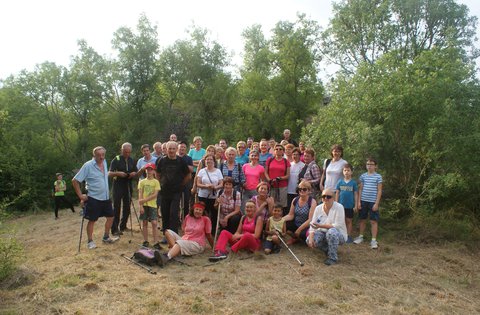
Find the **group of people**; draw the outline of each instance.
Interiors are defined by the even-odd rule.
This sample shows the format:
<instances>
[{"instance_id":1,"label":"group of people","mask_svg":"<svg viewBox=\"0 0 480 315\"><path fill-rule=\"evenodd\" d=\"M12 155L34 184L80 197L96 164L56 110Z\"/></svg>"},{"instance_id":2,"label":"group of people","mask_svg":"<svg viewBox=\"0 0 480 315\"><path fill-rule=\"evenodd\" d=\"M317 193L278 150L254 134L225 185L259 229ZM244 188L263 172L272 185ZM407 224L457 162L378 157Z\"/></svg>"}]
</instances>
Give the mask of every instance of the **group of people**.
<instances>
[{"instance_id":1,"label":"group of people","mask_svg":"<svg viewBox=\"0 0 480 315\"><path fill-rule=\"evenodd\" d=\"M338 261L337 247L345 242L359 244L363 241L366 219L370 219L372 236L370 246L374 249L378 248L377 236L379 215L378 211L382 193L382 176L376 172L376 162L372 157L367 160L367 172L360 176L358 185L352 177L353 167L343 159L343 149L339 144L331 147L331 158L323 161L322 167L316 164L314 150L290 138L290 131L286 128L282 142L264 139L257 143L251 138L237 143L236 147L228 147L224 138L216 144L202 149L203 139L195 136L187 154L187 143L177 140L175 134L165 143L155 142L153 154L148 144L141 147L142 157L135 164L131 156L132 146L128 142L122 145L120 154L113 159L108 170L105 159L105 148L94 147L92 160L85 163L73 179L73 186L78 197L85 206L85 217L87 221L88 248L92 249L96 247L92 237L94 224L98 217L106 216L103 242L112 243L126 230L132 199L132 180L138 177L138 200L144 240L143 246L150 247L147 222L151 223L154 249L161 249L162 243L168 245L169 250L161 256L161 263L165 264L177 255L194 255L204 252L207 240L215 252L210 261L225 259L230 251L235 252L244 249L254 252L263 249L266 254L279 252L281 241L288 239L288 245L300 241L312 248L319 248L327 254L325 264L332 265ZM352 240L352 218L359 211L360 235ZM113 178L113 208L109 196L108 177ZM158 236L157 221L161 215L163 239ZM87 194L83 194L79 184L86 181Z\"/></svg>"}]
</instances>

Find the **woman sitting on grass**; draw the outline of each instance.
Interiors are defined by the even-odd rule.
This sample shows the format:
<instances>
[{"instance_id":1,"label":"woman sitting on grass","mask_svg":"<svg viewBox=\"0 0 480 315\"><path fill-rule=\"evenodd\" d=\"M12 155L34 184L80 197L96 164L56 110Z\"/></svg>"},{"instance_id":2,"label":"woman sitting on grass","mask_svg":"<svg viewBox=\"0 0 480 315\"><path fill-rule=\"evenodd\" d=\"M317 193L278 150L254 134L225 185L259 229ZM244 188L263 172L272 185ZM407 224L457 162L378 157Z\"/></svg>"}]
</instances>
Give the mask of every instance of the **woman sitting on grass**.
<instances>
[{"instance_id":1,"label":"woman sitting on grass","mask_svg":"<svg viewBox=\"0 0 480 315\"><path fill-rule=\"evenodd\" d=\"M159 265L164 265L171 259L181 254L181 255L190 256L202 253L204 251L206 243L205 238L208 240L209 244L213 247L213 238L211 234L212 225L210 219L204 215L205 204L201 202L195 204L193 208L185 218L182 225L182 229L185 233L181 238L178 234L171 230L166 230L165 235L170 249L167 254L162 254L159 261Z\"/></svg>"},{"instance_id":2,"label":"woman sitting on grass","mask_svg":"<svg viewBox=\"0 0 480 315\"><path fill-rule=\"evenodd\" d=\"M211 261L216 261L227 258L228 253L226 248L229 243L231 246L231 250L236 253L243 248L253 252L261 249L261 238L263 226L263 217L256 215L256 207L254 202L250 200L246 202L245 209L246 214L242 218L235 234L233 234L226 230L222 230L215 247L214 255L208 259Z\"/></svg>"}]
</instances>

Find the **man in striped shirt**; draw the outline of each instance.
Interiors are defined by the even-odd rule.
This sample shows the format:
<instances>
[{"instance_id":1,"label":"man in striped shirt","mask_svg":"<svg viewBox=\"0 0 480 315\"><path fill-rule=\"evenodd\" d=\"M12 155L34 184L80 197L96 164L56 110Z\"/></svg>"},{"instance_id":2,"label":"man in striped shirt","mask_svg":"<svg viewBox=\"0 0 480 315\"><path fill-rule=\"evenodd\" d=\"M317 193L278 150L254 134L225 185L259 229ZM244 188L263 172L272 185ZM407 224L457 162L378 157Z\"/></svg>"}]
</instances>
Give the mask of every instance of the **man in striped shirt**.
<instances>
[{"instance_id":1,"label":"man in striped shirt","mask_svg":"<svg viewBox=\"0 0 480 315\"><path fill-rule=\"evenodd\" d=\"M367 172L361 175L359 189L360 201L356 208L360 209L359 213L360 225L360 234L354 241L355 244L359 244L363 242L363 235L366 225L366 220L368 216L370 218L372 238L370 245L372 249L378 249L378 243L376 239L378 231L379 209L379 204L381 199L383 184L382 177L380 174L376 173L377 163L373 158L368 158L366 164Z\"/></svg>"}]
</instances>

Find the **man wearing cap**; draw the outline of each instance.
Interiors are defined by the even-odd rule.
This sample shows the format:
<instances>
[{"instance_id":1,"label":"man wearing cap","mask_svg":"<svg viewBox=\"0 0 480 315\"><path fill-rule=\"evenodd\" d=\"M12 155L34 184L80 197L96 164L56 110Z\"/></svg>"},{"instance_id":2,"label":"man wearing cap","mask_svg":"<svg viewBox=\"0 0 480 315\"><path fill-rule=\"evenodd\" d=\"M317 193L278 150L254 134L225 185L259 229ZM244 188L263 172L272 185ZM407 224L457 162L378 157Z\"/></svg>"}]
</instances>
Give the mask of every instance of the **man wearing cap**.
<instances>
[{"instance_id":1,"label":"man wearing cap","mask_svg":"<svg viewBox=\"0 0 480 315\"><path fill-rule=\"evenodd\" d=\"M109 198L108 173L107 164L105 160L105 155L106 151L104 147L98 146L93 149L93 158L84 164L72 180L72 184L77 195L81 202L85 206L84 217L88 220L87 229L88 243L87 245L89 249L93 249L97 247L93 239L93 230L95 222L101 217L106 217L106 221L103 238L103 243L112 243L119 238L109 238L109 234L114 218L114 214L111 202ZM86 181L87 194L82 194L80 187L80 183Z\"/></svg>"},{"instance_id":2,"label":"man wearing cap","mask_svg":"<svg viewBox=\"0 0 480 315\"><path fill-rule=\"evenodd\" d=\"M54 189L55 211L55 219L58 219L58 211L62 203L66 205L70 208L73 213L75 212L74 208L72 204L69 200L65 198L66 183L63 179L63 177L62 173L56 173L56 177L57 179L54 183Z\"/></svg>"},{"instance_id":3,"label":"man wearing cap","mask_svg":"<svg viewBox=\"0 0 480 315\"><path fill-rule=\"evenodd\" d=\"M161 198L162 229L164 233L168 229L178 233L179 221L179 208L181 195L185 185L190 179L190 171L186 162L181 158L177 156L178 143L170 140L167 144L167 156L161 159L158 159L156 164L157 178L160 182L161 188Z\"/></svg>"},{"instance_id":4,"label":"man wearing cap","mask_svg":"<svg viewBox=\"0 0 480 315\"><path fill-rule=\"evenodd\" d=\"M112 235L121 235L126 228L130 214L130 208L132 192L132 179L136 176L137 168L131 156L132 145L127 142L121 145L121 154L117 156L112 160L108 174L113 180L113 197L114 219L111 229ZM120 222L120 215L122 202L123 200L123 214Z\"/></svg>"}]
</instances>

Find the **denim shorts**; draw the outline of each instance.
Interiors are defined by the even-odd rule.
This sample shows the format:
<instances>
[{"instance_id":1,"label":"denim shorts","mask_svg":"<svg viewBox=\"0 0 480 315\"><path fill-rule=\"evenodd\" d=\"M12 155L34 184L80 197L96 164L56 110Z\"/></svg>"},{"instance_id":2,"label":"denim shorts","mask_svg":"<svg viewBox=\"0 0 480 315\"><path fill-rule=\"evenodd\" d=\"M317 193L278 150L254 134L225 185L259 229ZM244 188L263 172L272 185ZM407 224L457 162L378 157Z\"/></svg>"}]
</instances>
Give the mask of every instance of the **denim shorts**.
<instances>
[{"instance_id":1,"label":"denim shorts","mask_svg":"<svg viewBox=\"0 0 480 315\"><path fill-rule=\"evenodd\" d=\"M148 220L149 222L154 221L156 221L158 217L157 213L157 209L152 207L146 206L144 206L144 213L139 215L139 220L143 221L147 221Z\"/></svg>"},{"instance_id":2,"label":"denim shorts","mask_svg":"<svg viewBox=\"0 0 480 315\"><path fill-rule=\"evenodd\" d=\"M361 208L359 212L359 219L364 220L368 218L368 216L371 221L379 221L379 210L375 211L372 210L375 203L371 202L361 201Z\"/></svg>"}]
</instances>

